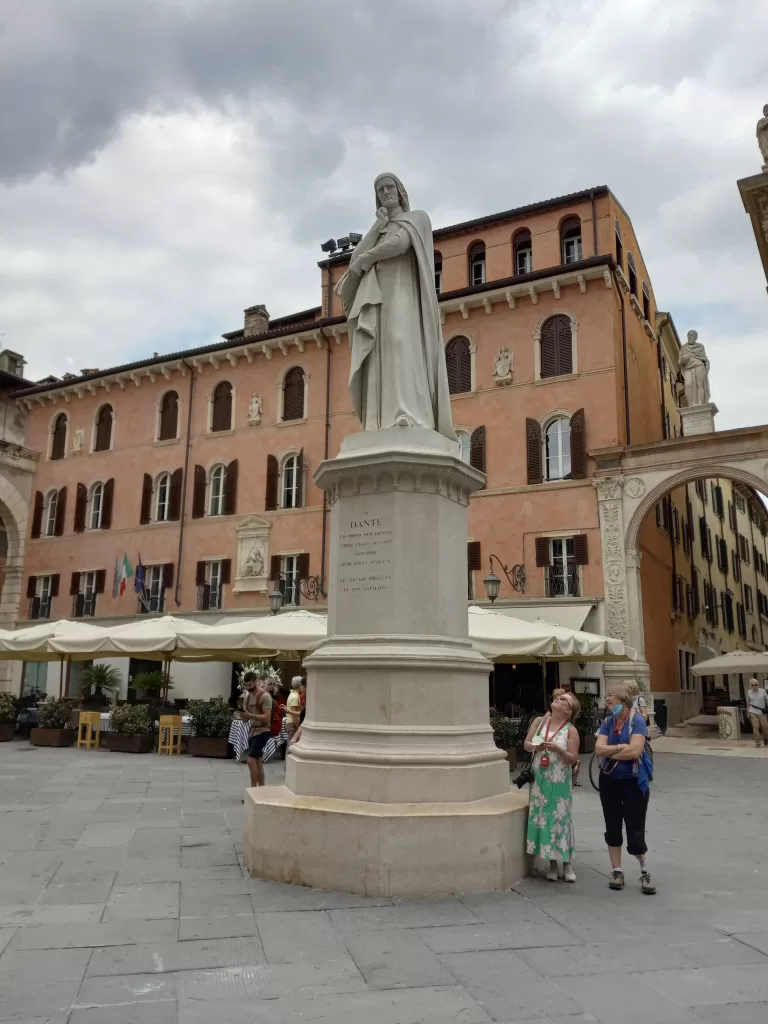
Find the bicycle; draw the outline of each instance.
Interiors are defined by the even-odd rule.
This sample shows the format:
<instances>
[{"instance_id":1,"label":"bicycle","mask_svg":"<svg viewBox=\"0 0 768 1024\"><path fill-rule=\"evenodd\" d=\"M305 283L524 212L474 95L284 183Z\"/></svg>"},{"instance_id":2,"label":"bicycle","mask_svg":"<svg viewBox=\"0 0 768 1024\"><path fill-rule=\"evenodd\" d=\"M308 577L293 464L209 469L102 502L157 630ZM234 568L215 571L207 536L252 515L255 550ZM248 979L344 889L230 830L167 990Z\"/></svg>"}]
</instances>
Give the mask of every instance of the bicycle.
<instances>
[{"instance_id":1,"label":"bicycle","mask_svg":"<svg viewBox=\"0 0 768 1024\"><path fill-rule=\"evenodd\" d=\"M590 761L588 774L591 784L596 791L599 791L599 776L600 770L599 759L593 751Z\"/></svg>"}]
</instances>

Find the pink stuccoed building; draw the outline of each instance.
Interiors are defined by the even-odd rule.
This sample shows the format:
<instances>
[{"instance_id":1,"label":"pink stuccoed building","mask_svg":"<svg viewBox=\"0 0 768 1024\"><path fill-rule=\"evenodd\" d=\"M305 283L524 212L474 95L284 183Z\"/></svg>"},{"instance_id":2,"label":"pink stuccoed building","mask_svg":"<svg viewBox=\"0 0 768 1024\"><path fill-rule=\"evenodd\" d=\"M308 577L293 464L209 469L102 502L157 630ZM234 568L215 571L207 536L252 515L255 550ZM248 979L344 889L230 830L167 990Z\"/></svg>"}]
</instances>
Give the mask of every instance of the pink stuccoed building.
<instances>
[{"instance_id":1,"label":"pink stuccoed building","mask_svg":"<svg viewBox=\"0 0 768 1024\"><path fill-rule=\"evenodd\" d=\"M72 617L115 622L159 611L217 621L223 616L269 613L268 592L280 585L286 605L324 610L328 583L328 509L312 475L322 460L336 456L343 436L359 429L347 392L350 346L335 287L349 260L343 251L321 262L317 307L272 320L262 304L247 308L241 326L213 345L47 382L18 393L28 412L25 445L39 453L30 496L19 619ZM486 602L484 583L491 561L502 584L495 608L606 633L601 540L590 450L661 440L665 433L655 295L629 218L608 188L600 187L435 230L436 278L460 455L487 474L486 487L471 499L467 581L468 599ZM230 666L175 667L176 696L230 694ZM138 595L130 577L124 595L113 597L115 566L126 554L134 572L141 560L145 587ZM521 665L496 682L517 700L538 669ZM561 669L562 680L601 675L569 664ZM35 679L58 692L58 676L43 680L27 665L26 685ZM117 661L126 676L137 668Z\"/></svg>"}]
</instances>

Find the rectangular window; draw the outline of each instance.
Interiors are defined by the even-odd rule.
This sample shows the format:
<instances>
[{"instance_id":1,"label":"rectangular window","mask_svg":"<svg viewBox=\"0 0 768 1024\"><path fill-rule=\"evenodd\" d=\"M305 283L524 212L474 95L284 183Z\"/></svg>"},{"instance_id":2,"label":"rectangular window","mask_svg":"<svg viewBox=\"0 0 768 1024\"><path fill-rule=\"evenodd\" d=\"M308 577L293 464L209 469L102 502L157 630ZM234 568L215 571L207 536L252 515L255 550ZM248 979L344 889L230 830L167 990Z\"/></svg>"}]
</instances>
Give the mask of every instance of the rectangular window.
<instances>
[{"instance_id":1,"label":"rectangular window","mask_svg":"<svg viewBox=\"0 0 768 1024\"><path fill-rule=\"evenodd\" d=\"M518 277L532 272L532 249L520 246L516 252L516 273Z\"/></svg>"},{"instance_id":2,"label":"rectangular window","mask_svg":"<svg viewBox=\"0 0 768 1024\"><path fill-rule=\"evenodd\" d=\"M695 482L695 489L702 503L706 505L708 501L706 483L704 479L697 479Z\"/></svg>"},{"instance_id":3,"label":"rectangular window","mask_svg":"<svg viewBox=\"0 0 768 1024\"><path fill-rule=\"evenodd\" d=\"M741 560L744 564L749 565L750 563L750 556L749 545L746 537L740 534L739 534L738 538L739 552Z\"/></svg>"},{"instance_id":4,"label":"rectangular window","mask_svg":"<svg viewBox=\"0 0 768 1024\"><path fill-rule=\"evenodd\" d=\"M682 692L690 692L695 691L696 687L695 677L691 674L691 669L693 665L694 655L690 652L682 649L678 649L679 661L679 674L680 688Z\"/></svg>"},{"instance_id":5,"label":"rectangular window","mask_svg":"<svg viewBox=\"0 0 768 1024\"><path fill-rule=\"evenodd\" d=\"M753 593L751 585L745 585L743 589L744 602L746 611L751 613L754 609L753 600Z\"/></svg>"},{"instance_id":6,"label":"rectangular window","mask_svg":"<svg viewBox=\"0 0 768 1024\"><path fill-rule=\"evenodd\" d=\"M682 612L684 609L683 599L684 589L684 580L678 575L673 576L673 604L675 612Z\"/></svg>"},{"instance_id":7,"label":"rectangular window","mask_svg":"<svg viewBox=\"0 0 768 1024\"><path fill-rule=\"evenodd\" d=\"M746 511L746 504L745 500L742 495L735 491L734 492L734 498L735 504L738 510L743 513Z\"/></svg>"},{"instance_id":8,"label":"rectangular window","mask_svg":"<svg viewBox=\"0 0 768 1024\"><path fill-rule=\"evenodd\" d=\"M734 581L739 582L741 581L741 569L740 560L737 553L733 550L732 555L732 569Z\"/></svg>"},{"instance_id":9,"label":"rectangular window","mask_svg":"<svg viewBox=\"0 0 768 1024\"><path fill-rule=\"evenodd\" d=\"M36 583L35 596L32 598L29 615L30 619L49 619L51 614L51 609L53 593L53 577L50 575L36 577Z\"/></svg>"},{"instance_id":10,"label":"rectangular window","mask_svg":"<svg viewBox=\"0 0 768 1024\"><path fill-rule=\"evenodd\" d=\"M672 508L672 532L673 538L676 544L680 543L681 536L680 515L678 508L674 506Z\"/></svg>"},{"instance_id":11,"label":"rectangular window","mask_svg":"<svg viewBox=\"0 0 768 1024\"><path fill-rule=\"evenodd\" d=\"M575 235L564 239L564 263L567 264L582 261L582 240L580 235Z\"/></svg>"},{"instance_id":12,"label":"rectangular window","mask_svg":"<svg viewBox=\"0 0 768 1024\"><path fill-rule=\"evenodd\" d=\"M97 594L96 593L97 573L94 571L80 572L78 593L73 597L73 615L76 617L91 617L95 615Z\"/></svg>"},{"instance_id":13,"label":"rectangular window","mask_svg":"<svg viewBox=\"0 0 768 1024\"><path fill-rule=\"evenodd\" d=\"M580 579L579 568L575 561L574 538L566 539L552 539L550 543L550 565L545 568L545 588L547 597L580 597Z\"/></svg>"},{"instance_id":14,"label":"rectangular window","mask_svg":"<svg viewBox=\"0 0 768 1024\"><path fill-rule=\"evenodd\" d=\"M438 296L441 292L442 288L442 264L435 266L435 289Z\"/></svg>"},{"instance_id":15,"label":"rectangular window","mask_svg":"<svg viewBox=\"0 0 768 1024\"><path fill-rule=\"evenodd\" d=\"M670 532L670 519L669 502L666 497L656 505L656 522L658 527L666 532Z\"/></svg>"},{"instance_id":16,"label":"rectangular window","mask_svg":"<svg viewBox=\"0 0 768 1024\"><path fill-rule=\"evenodd\" d=\"M713 509L718 517L723 521L725 514L722 486L712 483L712 497Z\"/></svg>"},{"instance_id":17,"label":"rectangular window","mask_svg":"<svg viewBox=\"0 0 768 1024\"><path fill-rule=\"evenodd\" d=\"M165 604L164 565L153 565L145 567L144 574L144 586L139 595L139 603L138 612L143 613L163 613Z\"/></svg>"},{"instance_id":18,"label":"rectangular window","mask_svg":"<svg viewBox=\"0 0 768 1024\"><path fill-rule=\"evenodd\" d=\"M299 555L286 555L281 557L281 572L283 577L284 591L284 605L298 605L300 602L299 579Z\"/></svg>"}]
</instances>

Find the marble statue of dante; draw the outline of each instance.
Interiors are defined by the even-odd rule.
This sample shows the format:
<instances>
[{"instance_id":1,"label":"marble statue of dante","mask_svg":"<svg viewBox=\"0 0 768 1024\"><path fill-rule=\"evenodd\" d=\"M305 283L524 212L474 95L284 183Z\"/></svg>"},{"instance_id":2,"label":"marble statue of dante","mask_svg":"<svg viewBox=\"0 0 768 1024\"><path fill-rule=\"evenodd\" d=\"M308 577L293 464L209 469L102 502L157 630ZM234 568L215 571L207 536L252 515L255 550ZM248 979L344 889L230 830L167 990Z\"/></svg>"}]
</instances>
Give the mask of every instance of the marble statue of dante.
<instances>
[{"instance_id":1,"label":"marble statue of dante","mask_svg":"<svg viewBox=\"0 0 768 1024\"><path fill-rule=\"evenodd\" d=\"M406 189L394 174L380 174L374 182L377 210L375 223L353 251L349 269L336 286L349 322L352 350L349 389L355 410L366 432L398 426L413 426L433 429L455 441L439 313L435 289L433 240L430 220L424 211L411 211Z\"/></svg>"},{"instance_id":2,"label":"marble statue of dante","mask_svg":"<svg viewBox=\"0 0 768 1024\"><path fill-rule=\"evenodd\" d=\"M768 171L768 104L763 107L763 117L758 121L756 131L758 142L763 159L763 169Z\"/></svg>"},{"instance_id":3,"label":"marble statue of dante","mask_svg":"<svg viewBox=\"0 0 768 1024\"><path fill-rule=\"evenodd\" d=\"M685 390L688 406L700 406L710 402L709 376L710 363L707 357L704 345L697 341L698 335L694 329L687 333L687 341L680 349L680 366L683 374Z\"/></svg>"}]
</instances>

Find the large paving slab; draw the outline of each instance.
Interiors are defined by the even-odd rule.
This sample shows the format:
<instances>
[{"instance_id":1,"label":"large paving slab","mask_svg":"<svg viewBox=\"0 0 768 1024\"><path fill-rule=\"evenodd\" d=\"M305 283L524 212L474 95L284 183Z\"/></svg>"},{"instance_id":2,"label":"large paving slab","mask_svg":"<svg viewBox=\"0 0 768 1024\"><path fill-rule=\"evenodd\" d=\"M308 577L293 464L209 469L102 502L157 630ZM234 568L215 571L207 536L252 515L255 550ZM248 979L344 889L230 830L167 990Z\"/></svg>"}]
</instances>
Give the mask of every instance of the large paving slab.
<instances>
[{"instance_id":1,"label":"large paving slab","mask_svg":"<svg viewBox=\"0 0 768 1024\"><path fill-rule=\"evenodd\" d=\"M0 746L0 1021L35 1024L203 1024L220 1019L237 1024L488 1024L764 1024L768 1016L768 890L759 880L768 838L768 760L656 754L657 776L649 814L650 863L660 892L653 900L641 895L633 862L628 865L626 890L610 892L599 800L587 785L575 791L578 881L574 886L530 878L510 892L402 900L372 899L251 879L242 869L242 794L248 773L231 762L35 748L16 742ZM283 780L283 764L268 765L268 784Z\"/></svg>"}]
</instances>

